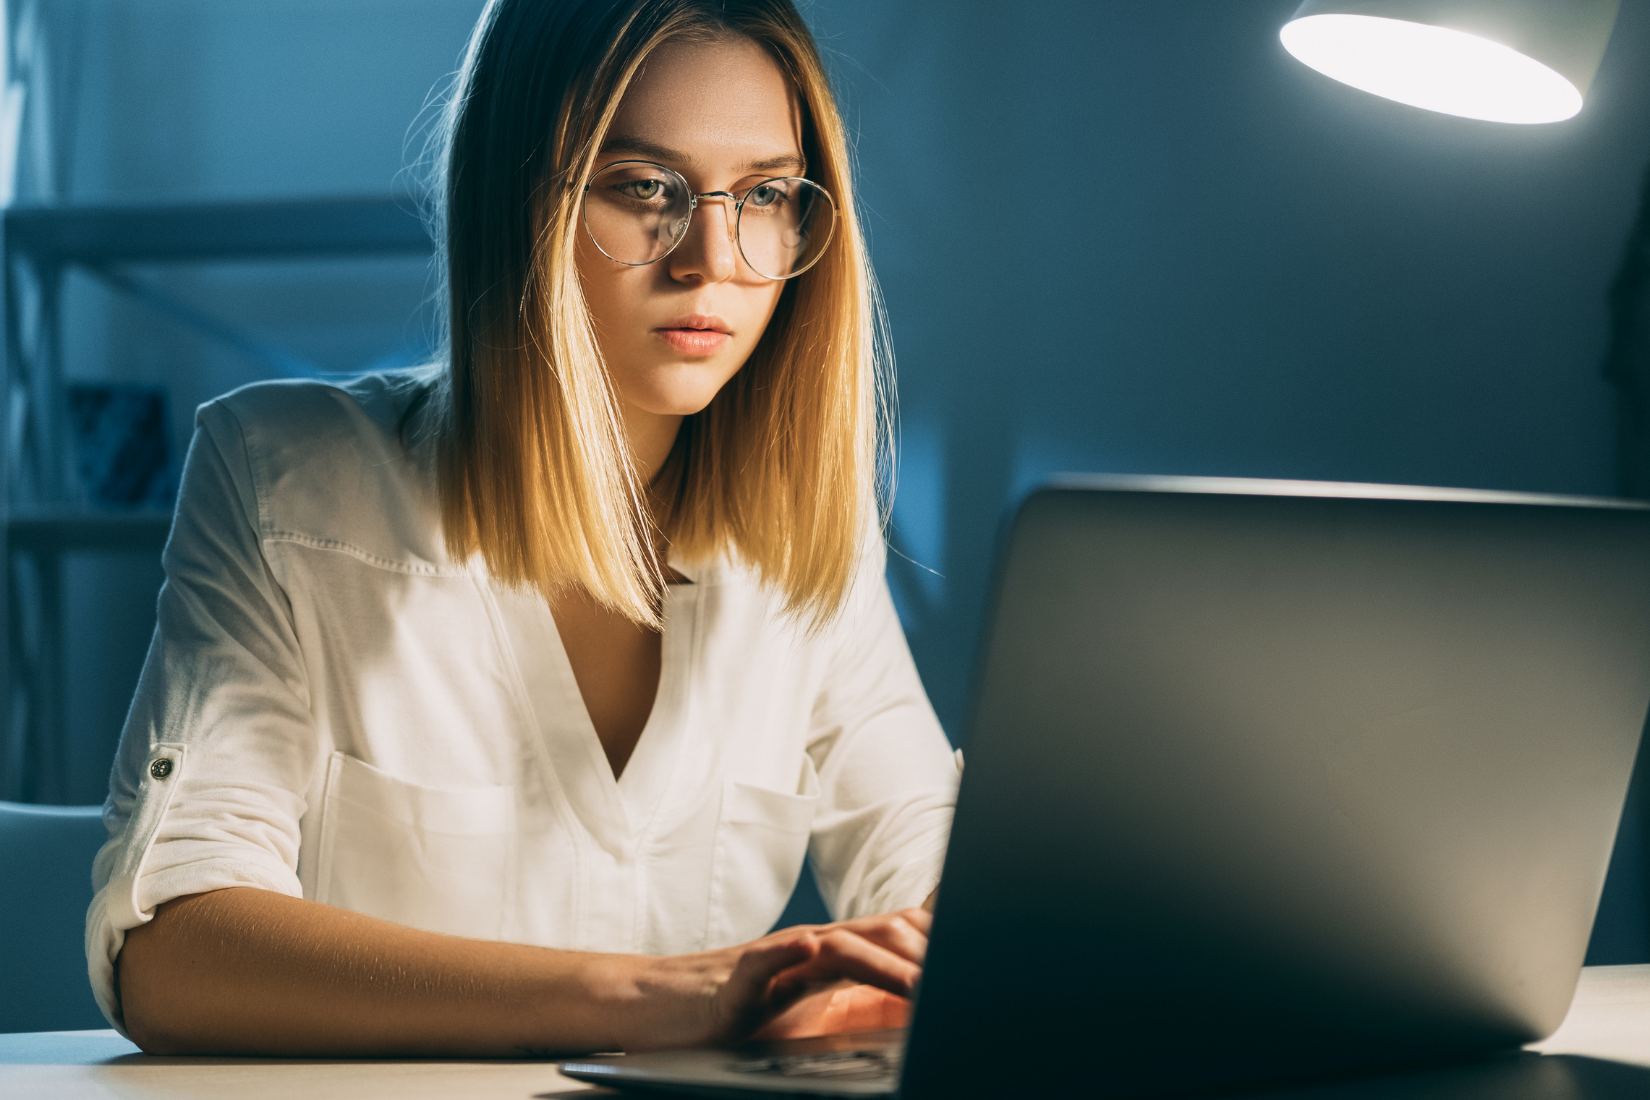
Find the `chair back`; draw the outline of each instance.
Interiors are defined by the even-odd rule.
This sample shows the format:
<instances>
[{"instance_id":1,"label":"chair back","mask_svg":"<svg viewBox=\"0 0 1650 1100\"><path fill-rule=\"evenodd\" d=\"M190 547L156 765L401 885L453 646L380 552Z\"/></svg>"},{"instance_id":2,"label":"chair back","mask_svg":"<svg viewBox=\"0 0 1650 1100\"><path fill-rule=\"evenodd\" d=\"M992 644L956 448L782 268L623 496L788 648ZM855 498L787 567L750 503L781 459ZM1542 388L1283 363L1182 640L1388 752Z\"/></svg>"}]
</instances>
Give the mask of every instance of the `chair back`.
<instances>
[{"instance_id":1,"label":"chair back","mask_svg":"<svg viewBox=\"0 0 1650 1100\"><path fill-rule=\"evenodd\" d=\"M93 857L107 838L99 806L70 807L40 806L0 801L0 873L6 885L0 909L0 1031L5 1032L99 1029L108 1027L91 994L83 945L85 917L92 898L91 873Z\"/></svg>"}]
</instances>

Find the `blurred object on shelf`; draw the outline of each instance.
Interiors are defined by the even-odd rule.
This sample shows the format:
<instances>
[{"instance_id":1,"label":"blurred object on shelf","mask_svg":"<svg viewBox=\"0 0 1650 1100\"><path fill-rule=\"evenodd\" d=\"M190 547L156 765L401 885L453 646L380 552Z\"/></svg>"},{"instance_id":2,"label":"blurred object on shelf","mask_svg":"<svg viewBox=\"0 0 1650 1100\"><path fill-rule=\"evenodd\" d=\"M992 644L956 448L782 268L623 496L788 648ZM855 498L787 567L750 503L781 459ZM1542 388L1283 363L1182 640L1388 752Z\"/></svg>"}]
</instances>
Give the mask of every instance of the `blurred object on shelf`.
<instances>
[{"instance_id":1,"label":"blurred object on shelf","mask_svg":"<svg viewBox=\"0 0 1650 1100\"><path fill-rule=\"evenodd\" d=\"M88 505L96 507L171 508L176 492L175 472L170 457L168 405L166 387L150 384L75 383L67 386L67 401L76 471Z\"/></svg>"}]
</instances>

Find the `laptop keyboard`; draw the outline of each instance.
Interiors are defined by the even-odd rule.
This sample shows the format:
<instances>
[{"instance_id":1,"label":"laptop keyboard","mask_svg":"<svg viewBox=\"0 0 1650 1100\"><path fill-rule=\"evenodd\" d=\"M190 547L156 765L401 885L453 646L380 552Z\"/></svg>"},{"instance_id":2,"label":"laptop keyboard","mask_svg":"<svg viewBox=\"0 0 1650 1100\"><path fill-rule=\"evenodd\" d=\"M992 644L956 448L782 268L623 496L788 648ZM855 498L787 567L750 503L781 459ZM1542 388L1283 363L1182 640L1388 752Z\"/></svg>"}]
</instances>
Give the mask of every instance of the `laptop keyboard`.
<instances>
[{"instance_id":1,"label":"laptop keyboard","mask_svg":"<svg viewBox=\"0 0 1650 1100\"><path fill-rule=\"evenodd\" d=\"M777 1074L785 1077L859 1081L898 1080L903 1051L899 1048L883 1049L832 1051L813 1054L784 1055L731 1063L727 1068L734 1072L756 1074Z\"/></svg>"}]
</instances>

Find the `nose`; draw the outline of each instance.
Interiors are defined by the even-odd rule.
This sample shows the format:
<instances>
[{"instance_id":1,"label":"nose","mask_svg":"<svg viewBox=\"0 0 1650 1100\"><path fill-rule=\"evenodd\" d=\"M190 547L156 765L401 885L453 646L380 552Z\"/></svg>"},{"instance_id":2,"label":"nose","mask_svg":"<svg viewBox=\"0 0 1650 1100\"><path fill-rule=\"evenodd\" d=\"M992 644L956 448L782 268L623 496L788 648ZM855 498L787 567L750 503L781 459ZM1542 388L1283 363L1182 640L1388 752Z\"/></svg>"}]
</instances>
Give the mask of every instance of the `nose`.
<instances>
[{"instance_id":1,"label":"nose","mask_svg":"<svg viewBox=\"0 0 1650 1100\"><path fill-rule=\"evenodd\" d=\"M686 237L669 255L670 273L673 279L686 282L721 282L734 278L739 261L735 236L734 196L722 194L698 195L699 203L692 216Z\"/></svg>"}]
</instances>

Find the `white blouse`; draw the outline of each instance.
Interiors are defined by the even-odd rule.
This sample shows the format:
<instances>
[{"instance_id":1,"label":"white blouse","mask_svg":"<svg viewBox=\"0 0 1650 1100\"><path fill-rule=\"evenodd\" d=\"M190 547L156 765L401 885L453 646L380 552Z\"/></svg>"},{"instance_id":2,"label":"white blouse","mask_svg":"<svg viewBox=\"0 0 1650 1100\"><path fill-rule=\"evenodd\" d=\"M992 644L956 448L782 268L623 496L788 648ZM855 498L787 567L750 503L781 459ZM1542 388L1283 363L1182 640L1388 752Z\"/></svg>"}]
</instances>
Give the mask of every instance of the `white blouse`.
<instances>
[{"instance_id":1,"label":"white blouse","mask_svg":"<svg viewBox=\"0 0 1650 1100\"><path fill-rule=\"evenodd\" d=\"M428 447L403 448L399 425L413 387L405 377L375 376L338 386L309 382L252 385L200 408L165 564L157 628L115 763L105 817L112 838L97 856L86 936L91 983L108 1018L122 1026L112 969L127 930L148 920L162 901L233 885L261 887L448 934L583 950L672 954L731 944L763 935L778 917L810 855L824 899L839 919L917 905L937 883L958 779L953 756L923 692L881 574L880 552L868 553L843 614L815 635L782 616L773 595L732 562L671 564L692 582L668 588L657 700L633 755L617 782L600 746L545 601L489 579L479 561L454 562L444 554Z\"/></svg>"}]
</instances>

